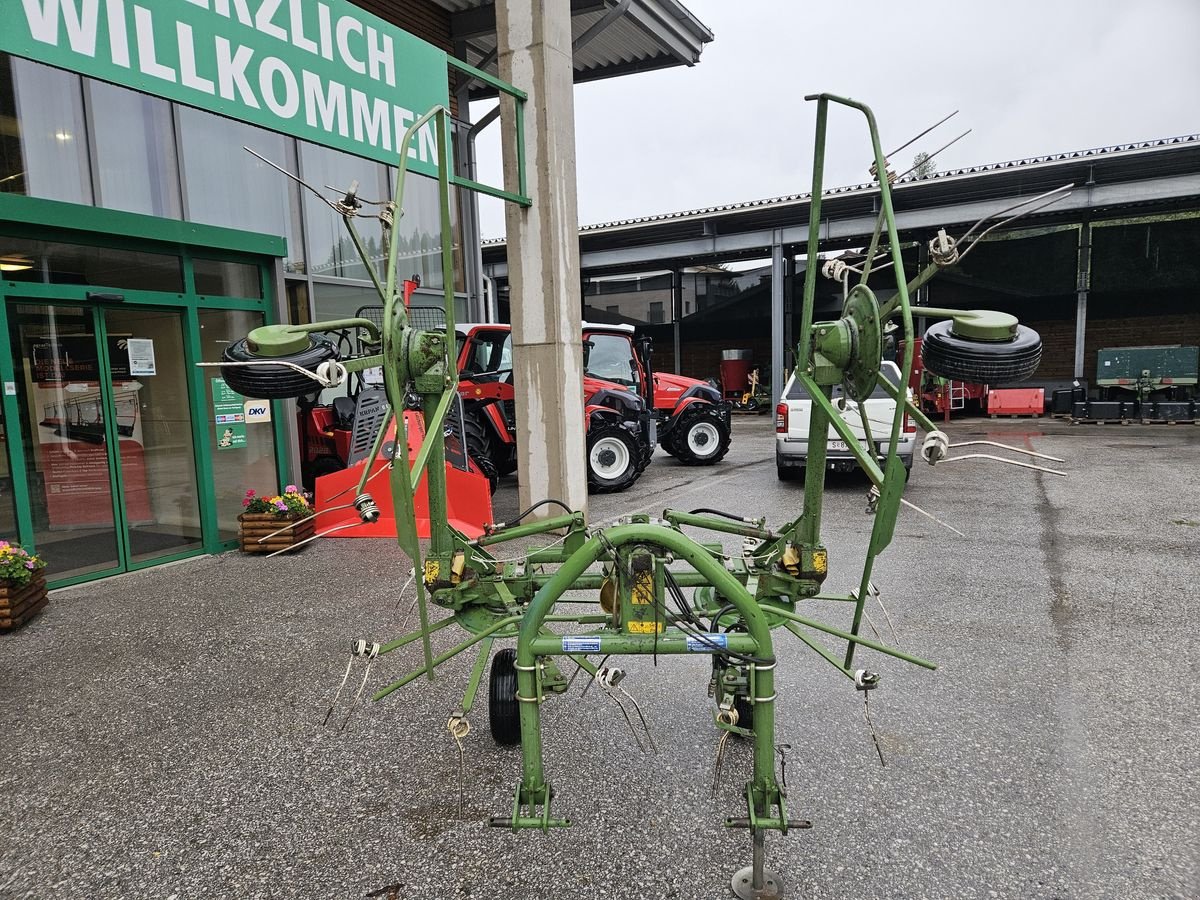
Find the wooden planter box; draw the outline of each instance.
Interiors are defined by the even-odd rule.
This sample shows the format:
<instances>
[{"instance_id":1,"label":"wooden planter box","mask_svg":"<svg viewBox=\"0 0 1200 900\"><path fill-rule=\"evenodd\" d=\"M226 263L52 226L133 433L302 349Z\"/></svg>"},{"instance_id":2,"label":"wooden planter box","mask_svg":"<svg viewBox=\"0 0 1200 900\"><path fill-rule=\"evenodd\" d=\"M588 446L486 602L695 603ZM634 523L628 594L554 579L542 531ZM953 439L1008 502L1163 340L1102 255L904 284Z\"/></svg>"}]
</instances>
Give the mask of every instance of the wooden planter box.
<instances>
[{"instance_id":1,"label":"wooden planter box","mask_svg":"<svg viewBox=\"0 0 1200 900\"><path fill-rule=\"evenodd\" d=\"M240 549L247 553L271 553L291 547L313 536L315 532L315 516L310 516L301 520L291 520L296 522L293 527L260 542L260 539L275 532L289 524L289 519L277 517L269 513L244 513L238 516Z\"/></svg>"},{"instance_id":2,"label":"wooden planter box","mask_svg":"<svg viewBox=\"0 0 1200 900\"><path fill-rule=\"evenodd\" d=\"M48 599L45 576L45 568L37 571L28 583L17 588L6 582L0 582L0 630L9 630L17 628L32 618L46 606Z\"/></svg>"}]
</instances>

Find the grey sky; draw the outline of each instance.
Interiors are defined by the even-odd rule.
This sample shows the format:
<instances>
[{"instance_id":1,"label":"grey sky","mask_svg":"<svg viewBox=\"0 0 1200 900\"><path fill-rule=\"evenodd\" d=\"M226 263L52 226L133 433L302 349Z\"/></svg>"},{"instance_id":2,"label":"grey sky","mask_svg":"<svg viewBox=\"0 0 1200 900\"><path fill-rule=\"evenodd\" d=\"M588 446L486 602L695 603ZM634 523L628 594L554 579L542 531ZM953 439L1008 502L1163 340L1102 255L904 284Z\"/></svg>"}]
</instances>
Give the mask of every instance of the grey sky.
<instances>
[{"instance_id":1,"label":"grey sky","mask_svg":"<svg viewBox=\"0 0 1200 900\"><path fill-rule=\"evenodd\" d=\"M931 151L969 127L973 132L935 160L938 170L1200 132L1200 0L1014 0L934 5L910 1L811 4L797 0L684 0L686 6L716 34L697 65L579 85L575 92L580 223L590 224L808 191L810 187L815 106L802 97L821 90L852 97L873 107L887 153L956 108L957 117L891 161L898 172L908 168L917 150ZM839 111L831 117L827 186L868 182L869 149L862 117ZM494 200L481 205L484 236L503 235L503 212ZM498 148L485 146L484 177L498 182Z\"/></svg>"}]
</instances>

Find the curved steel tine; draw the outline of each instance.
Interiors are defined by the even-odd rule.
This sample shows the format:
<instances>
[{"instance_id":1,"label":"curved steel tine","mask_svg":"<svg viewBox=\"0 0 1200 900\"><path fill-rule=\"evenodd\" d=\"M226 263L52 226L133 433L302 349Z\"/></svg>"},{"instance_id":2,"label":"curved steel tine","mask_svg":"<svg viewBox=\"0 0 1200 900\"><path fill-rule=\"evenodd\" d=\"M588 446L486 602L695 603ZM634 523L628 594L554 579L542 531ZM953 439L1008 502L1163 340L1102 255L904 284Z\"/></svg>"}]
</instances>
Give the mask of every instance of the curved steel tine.
<instances>
[{"instance_id":1,"label":"curved steel tine","mask_svg":"<svg viewBox=\"0 0 1200 900\"><path fill-rule=\"evenodd\" d=\"M1067 473L1040 466L1009 459L991 454L967 454L957 457L947 457L939 460L938 465L951 462L973 459L982 459L991 460L1006 464L1035 470L1062 477L1066 477Z\"/></svg>"},{"instance_id":2,"label":"curved steel tine","mask_svg":"<svg viewBox=\"0 0 1200 900\"><path fill-rule=\"evenodd\" d=\"M965 537L966 535L962 532L911 502L901 497L901 503L949 530L958 535Z\"/></svg>"},{"instance_id":3,"label":"curved steel tine","mask_svg":"<svg viewBox=\"0 0 1200 900\"><path fill-rule=\"evenodd\" d=\"M383 473L391 470L393 463L389 461L388 465L380 469L368 477L364 485ZM352 491L357 490L357 483L346 488L329 498L332 501ZM337 509L343 509L354 504L350 504L347 506L334 507Z\"/></svg>"},{"instance_id":4,"label":"curved steel tine","mask_svg":"<svg viewBox=\"0 0 1200 900\"><path fill-rule=\"evenodd\" d=\"M257 543L262 543L270 538L289 530L304 522L308 518L314 518L326 513L346 509L353 508L354 504L352 503L313 512L312 516L292 521L287 525L258 539Z\"/></svg>"},{"instance_id":5,"label":"curved steel tine","mask_svg":"<svg viewBox=\"0 0 1200 900\"><path fill-rule=\"evenodd\" d=\"M911 145L940 126L953 117L958 114L959 110L955 110L921 132L902 145L886 155L885 159L893 156Z\"/></svg>"},{"instance_id":6,"label":"curved steel tine","mask_svg":"<svg viewBox=\"0 0 1200 900\"><path fill-rule=\"evenodd\" d=\"M316 534L311 537L292 545L271 553L266 556L268 558L297 549L302 546L317 539L339 531L360 526L367 523L359 522L355 522L337 526Z\"/></svg>"},{"instance_id":7,"label":"curved steel tine","mask_svg":"<svg viewBox=\"0 0 1200 900\"><path fill-rule=\"evenodd\" d=\"M992 219L997 219L1014 211L1070 190L1074 187L1074 183L1069 183L1022 201L994 214L985 216L972 225L970 229L954 243L961 245L983 224ZM1055 197L1054 202L1063 197Z\"/></svg>"},{"instance_id":8,"label":"curved steel tine","mask_svg":"<svg viewBox=\"0 0 1200 900\"><path fill-rule=\"evenodd\" d=\"M994 441L980 440L957 442L948 445L949 448L954 448L977 445L981 445L992 446L1018 453L1060 463L1065 463L1064 459L1024 449Z\"/></svg>"},{"instance_id":9,"label":"curved steel tine","mask_svg":"<svg viewBox=\"0 0 1200 900\"><path fill-rule=\"evenodd\" d=\"M622 687L616 688L628 698L633 705L640 719L642 724L652 751L657 754L657 748L647 721L639 705L634 697L626 690Z\"/></svg>"}]
</instances>

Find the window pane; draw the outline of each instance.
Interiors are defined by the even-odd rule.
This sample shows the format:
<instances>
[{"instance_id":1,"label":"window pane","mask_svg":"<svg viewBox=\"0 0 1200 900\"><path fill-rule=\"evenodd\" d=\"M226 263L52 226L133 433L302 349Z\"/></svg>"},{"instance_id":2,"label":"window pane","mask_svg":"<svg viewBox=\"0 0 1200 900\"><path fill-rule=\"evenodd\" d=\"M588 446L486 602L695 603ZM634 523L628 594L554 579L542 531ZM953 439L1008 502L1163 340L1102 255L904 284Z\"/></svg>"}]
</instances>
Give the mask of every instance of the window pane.
<instances>
[{"instance_id":1,"label":"window pane","mask_svg":"<svg viewBox=\"0 0 1200 900\"><path fill-rule=\"evenodd\" d=\"M251 264L194 258L193 267L197 293L204 296L225 296L260 299L262 295L262 286L258 267Z\"/></svg>"},{"instance_id":2,"label":"window pane","mask_svg":"<svg viewBox=\"0 0 1200 900\"><path fill-rule=\"evenodd\" d=\"M181 207L173 125L168 101L89 79L85 83L88 91L97 161L97 206L169 218L181 218Z\"/></svg>"},{"instance_id":3,"label":"window pane","mask_svg":"<svg viewBox=\"0 0 1200 900\"><path fill-rule=\"evenodd\" d=\"M210 419L206 426L209 456L212 460L214 490L220 540L236 540L238 529L237 517L242 511L242 503L247 491L252 489L258 494L274 495L280 487L276 463L273 428L268 420L244 424L245 440L219 446L218 426ZM251 330L263 324L263 314L255 312L228 310L200 310L199 315L202 360L208 362L220 361L224 350L231 343L246 336ZM205 370L205 410L213 410L213 384L222 380L212 367Z\"/></svg>"},{"instance_id":4,"label":"window pane","mask_svg":"<svg viewBox=\"0 0 1200 900\"><path fill-rule=\"evenodd\" d=\"M286 272L305 272L305 264L298 222L299 198L294 182L242 148L248 147L286 170L295 173L291 138L188 107L179 106L182 166L189 221L280 236L287 240Z\"/></svg>"},{"instance_id":5,"label":"window pane","mask_svg":"<svg viewBox=\"0 0 1200 900\"><path fill-rule=\"evenodd\" d=\"M306 191L304 197L305 220L308 248L309 272L318 276L354 278L365 280L369 277L339 215L317 197ZM304 180L332 199L335 192L324 188L328 184L343 192L357 179L359 199L374 201L386 200L389 196L385 165L334 150L300 141L300 160ZM378 260L383 258L382 233L379 221L371 216L378 214L379 206L364 206L355 225L369 255Z\"/></svg>"},{"instance_id":6,"label":"window pane","mask_svg":"<svg viewBox=\"0 0 1200 900\"><path fill-rule=\"evenodd\" d=\"M5 54L0 54L0 138L3 148L0 152L0 191L91 205L92 198L79 76Z\"/></svg>"},{"instance_id":7,"label":"window pane","mask_svg":"<svg viewBox=\"0 0 1200 900\"><path fill-rule=\"evenodd\" d=\"M404 214L398 218L396 233L399 244L398 259L398 275L406 278L416 274L420 275L423 286L440 289L443 285L441 255L441 224L438 185L436 179L409 172L406 177L403 199ZM465 282L461 235L457 225L455 193L452 186L450 198L454 247L455 290L461 291ZM396 168L388 167L389 184L395 185Z\"/></svg>"},{"instance_id":8,"label":"window pane","mask_svg":"<svg viewBox=\"0 0 1200 900\"><path fill-rule=\"evenodd\" d=\"M0 279L7 281L79 285L113 288L181 293L183 289L181 260L178 256L23 239L0 235Z\"/></svg>"}]
</instances>

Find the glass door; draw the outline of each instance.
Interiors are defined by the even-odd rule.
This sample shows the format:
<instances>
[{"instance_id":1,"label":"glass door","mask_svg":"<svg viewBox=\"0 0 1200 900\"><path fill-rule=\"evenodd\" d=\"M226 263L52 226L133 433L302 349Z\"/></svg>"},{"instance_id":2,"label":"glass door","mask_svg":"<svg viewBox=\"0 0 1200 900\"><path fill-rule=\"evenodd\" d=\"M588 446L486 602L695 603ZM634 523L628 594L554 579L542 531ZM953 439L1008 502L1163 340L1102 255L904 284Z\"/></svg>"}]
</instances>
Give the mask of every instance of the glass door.
<instances>
[{"instance_id":1,"label":"glass door","mask_svg":"<svg viewBox=\"0 0 1200 900\"><path fill-rule=\"evenodd\" d=\"M141 306L106 307L101 311L114 420L120 451L118 459L121 509L127 532L127 567L135 568L165 556L201 549L202 538L195 455L184 346L184 324L182 311Z\"/></svg>"},{"instance_id":2,"label":"glass door","mask_svg":"<svg viewBox=\"0 0 1200 900\"><path fill-rule=\"evenodd\" d=\"M106 417L108 379L101 377L101 364L92 311L86 307L19 302L8 305L9 329L19 421L9 427L10 438L19 432L32 527L32 537L37 551L48 563L48 575L52 580L119 571L124 567L115 506L115 475L109 440L110 417Z\"/></svg>"},{"instance_id":3,"label":"glass door","mask_svg":"<svg viewBox=\"0 0 1200 900\"><path fill-rule=\"evenodd\" d=\"M29 498L30 527L37 550L47 561L53 581L124 571L202 546L181 311L141 306L107 308L14 301L8 305L10 345L14 367L16 400L20 416L21 453Z\"/></svg>"}]
</instances>

